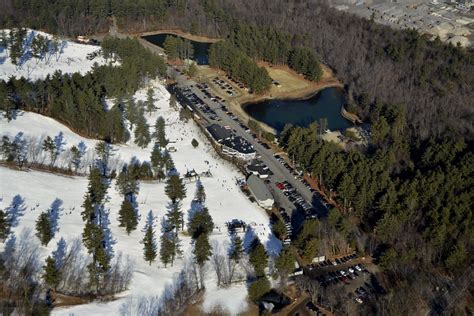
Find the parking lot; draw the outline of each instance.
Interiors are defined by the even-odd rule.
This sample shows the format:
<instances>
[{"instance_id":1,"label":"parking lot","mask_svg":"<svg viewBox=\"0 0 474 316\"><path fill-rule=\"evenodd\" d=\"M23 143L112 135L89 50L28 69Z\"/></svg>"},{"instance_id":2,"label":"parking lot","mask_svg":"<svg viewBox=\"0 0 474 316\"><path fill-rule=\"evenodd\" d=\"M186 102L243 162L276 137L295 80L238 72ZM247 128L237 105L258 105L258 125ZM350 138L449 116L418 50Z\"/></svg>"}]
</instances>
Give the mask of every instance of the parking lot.
<instances>
[{"instance_id":1,"label":"parking lot","mask_svg":"<svg viewBox=\"0 0 474 316\"><path fill-rule=\"evenodd\" d=\"M175 72L174 76L177 78L178 86L187 100L198 110L205 120L209 122L216 122L233 130L235 134L242 137L251 144L256 150L258 154L258 158L271 170L272 174L265 182L274 196L275 201L283 208L287 216L294 226L295 213L298 213L298 222L301 223L304 219L327 215L328 209L322 198L303 178L303 172L292 167L289 162L281 155L275 154L268 144L260 138L247 127L247 122L243 122L227 109L226 100L213 93L211 87L205 83L197 83L192 80L187 78L180 72L172 67ZM225 81L217 77L213 78L226 90L229 84Z\"/></svg>"}]
</instances>

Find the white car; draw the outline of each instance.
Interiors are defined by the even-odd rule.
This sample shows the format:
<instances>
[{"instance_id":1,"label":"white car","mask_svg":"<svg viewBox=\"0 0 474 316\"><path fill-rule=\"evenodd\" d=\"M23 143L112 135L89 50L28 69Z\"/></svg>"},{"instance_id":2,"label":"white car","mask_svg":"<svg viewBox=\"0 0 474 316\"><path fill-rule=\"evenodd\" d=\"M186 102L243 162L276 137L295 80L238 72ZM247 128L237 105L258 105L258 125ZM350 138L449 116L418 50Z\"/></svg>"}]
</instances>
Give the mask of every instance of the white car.
<instances>
[{"instance_id":1,"label":"white car","mask_svg":"<svg viewBox=\"0 0 474 316\"><path fill-rule=\"evenodd\" d=\"M361 298L357 297L356 296L355 300L357 303L362 304L363 302L363 300Z\"/></svg>"},{"instance_id":2,"label":"white car","mask_svg":"<svg viewBox=\"0 0 474 316\"><path fill-rule=\"evenodd\" d=\"M355 269L360 272L362 271L361 267L359 265L355 265Z\"/></svg>"},{"instance_id":3,"label":"white car","mask_svg":"<svg viewBox=\"0 0 474 316\"><path fill-rule=\"evenodd\" d=\"M354 273L354 269L350 268L347 270L351 273Z\"/></svg>"},{"instance_id":4,"label":"white car","mask_svg":"<svg viewBox=\"0 0 474 316\"><path fill-rule=\"evenodd\" d=\"M340 273L342 276L346 276L348 274L343 270L341 270Z\"/></svg>"}]
</instances>

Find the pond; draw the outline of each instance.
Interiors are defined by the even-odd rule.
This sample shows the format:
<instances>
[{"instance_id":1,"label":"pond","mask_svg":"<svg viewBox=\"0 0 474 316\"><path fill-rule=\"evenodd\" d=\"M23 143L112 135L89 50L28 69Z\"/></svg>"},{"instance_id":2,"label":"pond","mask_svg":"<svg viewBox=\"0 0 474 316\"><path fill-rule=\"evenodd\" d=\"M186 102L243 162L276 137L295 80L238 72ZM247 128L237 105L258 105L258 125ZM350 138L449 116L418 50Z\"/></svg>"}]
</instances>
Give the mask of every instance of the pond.
<instances>
[{"instance_id":1,"label":"pond","mask_svg":"<svg viewBox=\"0 0 474 316\"><path fill-rule=\"evenodd\" d=\"M343 117L340 112L345 100L343 91L338 88L327 88L322 90L310 98L303 100L270 100L254 103L248 103L243 106L244 110L253 118L268 125L273 128L278 132L281 132L286 124L292 124L297 126L306 127L315 121L319 122L323 118L327 118L327 129L334 130L341 130L352 126L352 123Z\"/></svg>"},{"instance_id":2,"label":"pond","mask_svg":"<svg viewBox=\"0 0 474 316\"><path fill-rule=\"evenodd\" d=\"M193 60L199 65L208 65L208 52L209 48L212 43L189 40L191 42L194 51L193 56ZM155 45L162 47L167 36L180 37L174 34L166 33L161 33L163 34L158 34L146 36L142 38Z\"/></svg>"}]
</instances>

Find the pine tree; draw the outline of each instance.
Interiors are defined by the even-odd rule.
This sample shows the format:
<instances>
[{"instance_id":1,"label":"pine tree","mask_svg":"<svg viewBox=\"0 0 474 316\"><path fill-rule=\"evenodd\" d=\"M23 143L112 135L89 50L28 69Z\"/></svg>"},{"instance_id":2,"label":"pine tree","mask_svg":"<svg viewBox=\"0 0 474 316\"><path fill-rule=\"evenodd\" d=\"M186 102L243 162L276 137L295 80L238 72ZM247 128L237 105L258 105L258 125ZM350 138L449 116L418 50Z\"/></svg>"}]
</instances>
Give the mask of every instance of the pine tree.
<instances>
[{"instance_id":1,"label":"pine tree","mask_svg":"<svg viewBox=\"0 0 474 316\"><path fill-rule=\"evenodd\" d=\"M177 235L180 228L182 229L183 213L181 209L181 205L180 202L172 202L168 204L168 211L166 215L171 228L175 230Z\"/></svg>"},{"instance_id":2,"label":"pine tree","mask_svg":"<svg viewBox=\"0 0 474 316\"><path fill-rule=\"evenodd\" d=\"M248 295L250 300L255 302L261 298L264 294L268 293L271 289L271 285L269 281L266 277L260 277L249 286L248 291Z\"/></svg>"},{"instance_id":3,"label":"pine tree","mask_svg":"<svg viewBox=\"0 0 474 316\"><path fill-rule=\"evenodd\" d=\"M186 195L186 189L184 184L183 183L181 178L176 174L171 174L173 175L169 176L166 182L165 192L170 199L171 199L172 203L174 203L179 200L182 200Z\"/></svg>"},{"instance_id":4,"label":"pine tree","mask_svg":"<svg viewBox=\"0 0 474 316\"><path fill-rule=\"evenodd\" d=\"M42 245L46 246L53 237L51 225L50 220L50 218L47 212L42 212L38 218L36 222L36 235L40 240Z\"/></svg>"},{"instance_id":5,"label":"pine tree","mask_svg":"<svg viewBox=\"0 0 474 316\"><path fill-rule=\"evenodd\" d=\"M3 159L9 162L13 161L15 159L12 148L12 144L8 136L4 135L2 138L2 143L0 149L0 151L3 157Z\"/></svg>"},{"instance_id":6,"label":"pine tree","mask_svg":"<svg viewBox=\"0 0 474 316\"><path fill-rule=\"evenodd\" d=\"M242 240L239 236L235 235L234 235L232 239L232 245L231 249L229 253L229 257L230 259L236 261L234 262L239 262L241 259L243 255L243 245Z\"/></svg>"},{"instance_id":7,"label":"pine tree","mask_svg":"<svg viewBox=\"0 0 474 316\"><path fill-rule=\"evenodd\" d=\"M209 213L208 209L205 207L195 213L188 224L188 230L193 239L195 239L202 234L206 234L207 235L211 233L214 228L214 224L212 218Z\"/></svg>"},{"instance_id":8,"label":"pine tree","mask_svg":"<svg viewBox=\"0 0 474 316\"><path fill-rule=\"evenodd\" d=\"M56 266L56 263L54 258L50 256L48 256L45 261L46 262L45 266L43 266L44 273L43 273L42 277L46 285L54 289L56 289L61 279L60 273Z\"/></svg>"},{"instance_id":9,"label":"pine tree","mask_svg":"<svg viewBox=\"0 0 474 316\"><path fill-rule=\"evenodd\" d=\"M95 149L96 157L96 167L100 173L103 177L107 177L109 173L109 161L111 157L112 157L114 153L112 147L109 143L102 141L101 141L96 144Z\"/></svg>"},{"instance_id":10,"label":"pine tree","mask_svg":"<svg viewBox=\"0 0 474 316\"><path fill-rule=\"evenodd\" d=\"M138 224L138 220L137 215L135 209L133 205L129 200L128 198L124 198L121 207L119 211L119 227L124 227L128 235L134 230L135 230Z\"/></svg>"},{"instance_id":11,"label":"pine tree","mask_svg":"<svg viewBox=\"0 0 474 316\"><path fill-rule=\"evenodd\" d=\"M165 174L163 170L165 162L160 148L156 142L155 144L152 151L150 159L152 168L154 172L154 176L159 180L165 178Z\"/></svg>"},{"instance_id":12,"label":"pine tree","mask_svg":"<svg viewBox=\"0 0 474 316\"><path fill-rule=\"evenodd\" d=\"M174 255L174 251L173 238L174 233L172 229L169 228L169 225L166 219L163 219L162 224L162 233L160 239L160 261L164 264L166 269L168 264L172 263L172 259Z\"/></svg>"},{"instance_id":13,"label":"pine tree","mask_svg":"<svg viewBox=\"0 0 474 316\"><path fill-rule=\"evenodd\" d=\"M178 48L178 39L180 38L173 36L169 35L168 37L167 35L163 44L164 49L167 56L170 60L176 59L179 57Z\"/></svg>"},{"instance_id":14,"label":"pine tree","mask_svg":"<svg viewBox=\"0 0 474 316\"><path fill-rule=\"evenodd\" d=\"M77 172L80 167L81 163L82 155L79 149L74 145L73 145L70 150L71 152L71 164L74 168L74 171Z\"/></svg>"},{"instance_id":15,"label":"pine tree","mask_svg":"<svg viewBox=\"0 0 474 316\"><path fill-rule=\"evenodd\" d=\"M88 266L90 281L95 288L99 293L102 278L106 275L110 266L110 261L113 255L112 246L114 242L111 238L108 219L108 214L104 207L108 185L108 181L98 168L94 168L90 170L89 179L89 183L88 188L83 205L82 217L85 222L83 233L83 243L88 251L92 256L92 261Z\"/></svg>"},{"instance_id":16,"label":"pine tree","mask_svg":"<svg viewBox=\"0 0 474 316\"><path fill-rule=\"evenodd\" d=\"M129 198L130 202L133 199L130 199L139 193L139 182L137 179L139 176L139 169L136 167L137 163L133 161L130 163L130 167L126 165L122 168L122 170L119 174L116 179L116 188L119 193L123 196Z\"/></svg>"},{"instance_id":17,"label":"pine tree","mask_svg":"<svg viewBox=\"0 0 474 316\"><path fill-rule=\"evenodd\" d=\"M0 240L2 241L6 240L7 237L10 231L10 226L8 222L7 213L2 210L0 210Z\"/></svg>"},{"instance_id":18,"label":"pine tree","mask_svg":"<svg viewBox=\"0 0 474 316\"><path fill-rule=\"evenodd\" d=\"M43 47L46 41L46 38L40 34L34 36L32 41L31 44L31 51L34 58L38 58L38 59L42 57Z\"/></svg>"},{"instance_id":19,"label":"pine tree","mask_svg":"<svg viewBox=\"0 0 474 316\"><path fill-rule=\"evenodd\" d=\"M151 137L149 131L149 127L144 116L142 115L141 115L138 121L134 131L135 141L134 139L135 144L142 148L146 148L150 142L151 141Z\"/></svg>"},{"instance_id":20,"label":"pine tree","mask_svg":"<svg viewBox=\"0 0 474 316\"><path fill-rule=\"evenodd\" d=\"M53 166L55 161L55 154L56 150L54 141L53 140L50 136L47 136L45 140L43 142L42 149L49 154L50 158L50 166Z\"/></svg>"},{"instance_id":21,"label":"pine tree","mask_svg":"<svg viewBox=\"0 0 474 316\"><path fill-rule=\"evenodd\" d=\"M165 169L168 175L175 167L174 162L171 156L167 150L166 149L163 153L163 161Z\"/></svg>"},{"instance_id":22,"label":"pine tree","mask_svg":"<svg viewBox=\"0 0 474 316\"><path fill-rule=\"evenodd\" d=\"M149 88L147 91L147 98L146 105L147 111L148 113L152 113L156 108L154 103L155 101L154 96L154 92L152 88Z\"/></svg>"},{"instance_id":23,"label":"pine tree","mask_svg":"<svg viewBox=\"0 0 474 316\"><path fill-rule=\"evenodd\" d=\"M156 144L162 148L166 147L169 141L166 138L165 123L166 125L164 118L161 116L159 116L156 121L154 126L155 130L153 134L153 136L156 140Z\"/></svg>"},{"instance_id":24,"label":"pine tree","mask_svg":"<svg viewBox=\"0 0 474 316\"><path fill-rule=\"evenodd\" d=\"M212 254L211 247L208 236L206 233L201 233L194 241L194 247L193 251L195 262L200 266L204 265L205 262L209 260L209 259Z\"/></svg>"},{"instance_id":25,"label":"pine tree","mask_svg":"<svg viewBox=\"0 0 474 316\"><path fill-rule=\"evenodd\" d=\"M147 221L144 229L145 235L142 241L143 244L144 256L145 261L149 262L149 266L154 261L157 255L157 248L154 228L155 224L154 225L155 218L151 210L150 210L147 217Z\"/></svg>"},{"instance_id":26,"label":"pine tree","mask_svg":"<svg viewBox=\"0 0 474 316\"><path fill-rule=\"evenodd\" d=\"M268 263L268 256L264 247L261 243L257 237L255 237L252 243L249 258L249 262L253 265L256 276L260 277L265 275L265 268L267 267Z\"/></svg>"},{"instance_id":27,"label":"pine tree","mask_svg":"<svg viewBox=\"0 0 474 316\"><path fill-rule=\"evenodd\" d=\"M290 272L291 273L294 269L294 265L295 259L289 247L284 247L284 248L280 253L275 262L275 267L277 270L282 280L286 280L286 278Z\"/></svg>"},{"instance_id":28,"label":"pine tree","mask_svg":"<svg viewBox=\"0 0 474 316\"><path fill-rule=\"evenodd\" d=\"M202 184L201 180L198 180L196 183L196 188L195 199L201 203L201 204L205 203L206 197L206 195L204 187Z\"/></svg>"}]
</instances>

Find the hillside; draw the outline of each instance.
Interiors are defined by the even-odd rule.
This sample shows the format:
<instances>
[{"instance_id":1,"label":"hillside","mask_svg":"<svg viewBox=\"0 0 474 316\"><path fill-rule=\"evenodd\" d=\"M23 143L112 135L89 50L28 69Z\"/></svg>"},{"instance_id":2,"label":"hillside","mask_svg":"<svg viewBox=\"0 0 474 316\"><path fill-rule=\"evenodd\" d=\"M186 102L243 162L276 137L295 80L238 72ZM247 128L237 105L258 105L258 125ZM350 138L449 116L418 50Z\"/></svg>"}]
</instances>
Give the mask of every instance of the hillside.
<instances>
[{"instance_id":1,"label":"hillside","mask_svg":"<svg viewBox=\"0 0 474 316\"><path fill-rule=\"evenodd\" d=\"M31 80L42 79L48 75L52 75L55 71L60 71L63 73L73 73L77 72L83 74L91 70L91 69L96 62L98 65L105 64L104 58L99 54L101 49L97 46L81 44L65 40L61 40L49 34L42 32L28 29L23 48L23 53L19 59L19 62L15 65L10 57L10 52L6 49L0 47L0 79L7 80L12 76L17 78L24 77ZM55 40L59 50L55 51L50 44L47 51L43 52L40 56L34 57L32 51L33 38L39 35L51 40ZM4 30L7 40L10 36L10 30Z\"/></svg>"},{"instance_id":2,"label":"hillside","mask_svg":"<svg viewBox=\"0 0 474 316\"><path fill-rule=\"evenodd\" d=\"M201 181L205 189L207 198L205 204L215 224L209 240L215 252L226 256L230 243L226 222L236 219L251 225L252 229L241 235L245 247L257 236L272 256L278 254L282 244L271 234L268 217L264 211L244 195L236 183L236 179L244 177L234 166L218 157L206 138L192 120L184 122L179 117L179 112L170 106L170 95L159 80L153 80L133 95L135 102L146 100L148 90L152 89L156 111L146 115L146 123L153 127L158 116L162 116L166 123L166 136L176 151L171 153L177 171L182 175L193 169L199 174L209 172L210 176L202 176ZM53 309L53 314L62 315L117 315L125 309L136 315L139 300L164 296L182 272L188 270L192 257L191 237L180 233L183 256L177 259L172 267L165 267L158 261L150 265L143 258L142 232L148 211L152 210L156 218L158 239L160 232L160 224L166 212L169 200L165 193L165 182L151 181L141 181L137 199L140 218L137 229L129 235L118 224L118 213L123 197L119 194L114 181L108 190L109 199L105 206L110 212L109 216L112 235L116 242L114 246L115 257L129 257L134 266L132 280L128 290L117 295L117 300L105 303L94 302L89 304ZM87 176L66 176L48 172L29 170L17 170L1 165L0 178L9 180L0 182L0 209L6 209L18 193L24 200L25 211L12 231L18 238L28 229L34 235L36 222L41 212L46 210L56 198L63 200L58 223L59 230L47 246L40 246L36 237L32 237L39 253L40 263L56 249L58 241L63 238L69 246L76 239L81 239L84 223L81 216L82 206L88 183ZM52 138L62 133L63 150L56 161L57 167L67 167L70 162L71 147L82 142L87 147L80 173L88 172L88 164L95 160L94 151L97 140L85 138L73 132L66 126L50 118L35 113L18 111L10 122L2 116L0 120L0 136L7 136L12 139L20 134L29 148L42 143L48 135ZM245 310L247 305L247 289L243 270L238 273L244 280L224 289L218 288L212 266L209 262L205 268L207 272L203 309L209 312L218 305L231 314L236 314ZM83 62L90 50L98 48L66 42L63 57L45 62L30 73L23 73L24 69L16 69L7 58L0 67L3 76L8 77L23 74L33 77L40 78L64 67L69 58L75 58L66 71L87 71L89 64ZM126 144L112 145L113 151L110 167L119 170L124 163L129 163L133 158L149 162L153 144L141 149L134 142L133 131L128 128L132 137ZM182 201L182 210L187 221L196 188L196 182L186 182L187 197ZM47 153L43 152L36 159L48 162ZM191 141L194 137L199 143L199 147L193 147ZM0 251L5 250L5 243L0 243ZM37 64L34 59L23 65L33 64ZM84 247L81 251L86 254Z\"/></svg>"}]
</instances>

